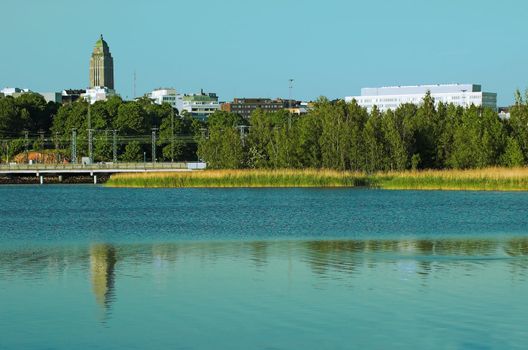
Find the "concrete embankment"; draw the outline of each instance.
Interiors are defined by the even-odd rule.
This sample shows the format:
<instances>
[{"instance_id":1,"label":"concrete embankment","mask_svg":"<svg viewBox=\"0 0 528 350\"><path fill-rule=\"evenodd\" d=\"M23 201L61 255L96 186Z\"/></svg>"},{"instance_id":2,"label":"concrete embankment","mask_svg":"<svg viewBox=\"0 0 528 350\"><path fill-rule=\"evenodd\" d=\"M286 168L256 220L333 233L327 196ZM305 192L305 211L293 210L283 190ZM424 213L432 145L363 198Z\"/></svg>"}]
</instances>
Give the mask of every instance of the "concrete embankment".
<instances>
[{"instance_id":1,"label":"concrete embankment","mask_svg":"<svg viewBox=\"0 0 528 350\"><path fill-rule=\"evenodd\" d=\"M93 184L93 177L89 176L50 176L52 175L43 177L43 184ZM12 185L35 184L40 184L40 177L34 176L0 176L0 185ZM105 183L110 177L106 175L99 175L97 179L97 183Z\"/></svg>"}]
</instances>

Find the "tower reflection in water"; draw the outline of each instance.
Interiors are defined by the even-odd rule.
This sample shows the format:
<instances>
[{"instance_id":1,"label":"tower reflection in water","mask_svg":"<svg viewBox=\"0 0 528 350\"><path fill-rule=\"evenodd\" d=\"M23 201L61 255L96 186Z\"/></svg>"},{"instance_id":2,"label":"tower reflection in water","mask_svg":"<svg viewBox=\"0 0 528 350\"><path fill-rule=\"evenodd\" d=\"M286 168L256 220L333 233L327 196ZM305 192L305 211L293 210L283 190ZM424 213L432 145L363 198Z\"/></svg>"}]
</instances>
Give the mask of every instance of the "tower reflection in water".
<instances>
[{"instance_id":1,"label":"tower reflection in water","mask_svg":"<svg viewBox=\"0 0 528 350\"><path fill-rule=\"evenodd\" d=\"M514 277L524 278L528 276L528 238L521 237L503 241L491 239L385 240L327 240L271 242L202 242L128 245L94 244L89 247L90 270L92 290L105 320L110 314L112 304L116 299L115 283L116 275L116 265L118 257L123 271L132 265L152 265L156 273L175 273L174 264L178 259L184 265L197 269L193 263L199 261L200 269L232 262L235 256L238 266L243 260L260 272L266 271L270 263L277 269L277 263L287 261L288 265L273 271L287 271L291 274L292 264L306 265L316 277L341 280L345 275L359 278L379 266L394 265L395 269L405 269L405 272L416 274L423 278L432 276L439 277L438 272L451 270L456 271L462 268L469 271L484 266L500 264L509 268L509 273ZM78 252L64 251L67 260L79 262L83 258ZM5 259L7 265L21 266L15 263L18 259L11 257ZM56 251L48 254L56 255Z\"/></svg>"},{"instance_id":2,"label":"tower reflection in water","mask_svg":"<svg viewBox=\"0 0 528 350\"><path fill-rule=\"evenodd\" d=\"M106 316L110 309L111 303L114 298L115 266L117 261L116 256L116 250L114 246L107 244L95 244L90 247L90 264L91 276L92 290L96 298L96 302L100 305Z\"/></svg>"}]
</instances>

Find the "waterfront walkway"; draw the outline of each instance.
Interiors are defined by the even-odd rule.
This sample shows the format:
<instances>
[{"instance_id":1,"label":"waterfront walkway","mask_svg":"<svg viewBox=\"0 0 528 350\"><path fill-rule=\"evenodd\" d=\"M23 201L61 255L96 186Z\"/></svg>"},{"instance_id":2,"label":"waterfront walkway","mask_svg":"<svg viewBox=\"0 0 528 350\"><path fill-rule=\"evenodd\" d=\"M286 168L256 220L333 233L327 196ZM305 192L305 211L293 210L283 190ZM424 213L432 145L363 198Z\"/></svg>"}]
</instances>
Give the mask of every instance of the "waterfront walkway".
<instances>
[{"instance_id":1,"label":"waterfront walkway","mask_svg":"<svg viewBox=\"0 0 528 350\"><path fill-rule=\"evenodd\" d=\"M64 176L89 176L93 177L94 183L97 183L97 175L110 175L116 173L158 172L176 172L197 170L201 170L205 168L205 164L196 162L153 162L131 163L114 163L108 162L106 163L82 164L0 164L0 176L18 177L23 176L35 176L40 178L40 184L44 183L46 176L58 176L60 182Z\"/></svg>"}]
</instances>

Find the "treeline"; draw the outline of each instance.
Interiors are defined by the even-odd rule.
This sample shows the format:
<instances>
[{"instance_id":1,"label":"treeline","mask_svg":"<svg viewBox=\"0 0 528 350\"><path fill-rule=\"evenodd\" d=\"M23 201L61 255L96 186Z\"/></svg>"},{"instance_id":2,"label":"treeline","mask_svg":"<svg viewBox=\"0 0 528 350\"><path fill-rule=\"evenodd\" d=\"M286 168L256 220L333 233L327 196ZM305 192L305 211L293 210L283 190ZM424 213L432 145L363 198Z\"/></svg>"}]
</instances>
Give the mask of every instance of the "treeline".
<instances>
[{"instance_id":1,"label":"treeline","mask_svg":"<svg viewBox=\"0 0 528 350\"><path fill-rule=\"evenodd\" d=\"M0 97L0 134L3 138L20 136L25 131L35 134L41 131L48 131L51 126L53 117L58 111L60 104L51 102L47 103L41 94L31 93L25 93L16 98L10 96L4 97Z\"/></svg>"},{"instance_id":2,"label":"treeline","mask_svg":"<svg viewBox=\"0 0 528 350\"><path fill-rule=\"evenodd\" d=\"M375 108L369 113L355 102L347 103L343 101L332 102L324 98L319 99L312 110L306 115L296 116L285 111L268 113L257 109L247 121L238 116L224 112L217 113L209 118L207 135L199 140L198 155L212 168L322 168L371 172L380 171L396 171L408 169L479 168L494 166L524 166L528 157L528 103L517 92L515 105L511 110L511 119L502 121L495 110L472 106L467 108L441 104L435 107L434 99L427 93L421 105L405 104L394 110L381 113Z\"/></svg>"},{"instance_id":3,"label":"treeline","mask_svg":"<svg viewBox=\"0 0 528 350\"><path fill-rule=\"evenodd\" d=\"M75 139L78 159L88 155L88 118L92 131L94 161L112 161L115 150L119 161L133 161L152 160L152 135L154 131L156 150L155 158L159 161L188 161L201 159L207 162L209 168L321 168L370 172L412 169L477 168L492 166L523 166L528 160L528 96L516 95L516 103L511 109L511 119L501 120L496 111L474 106L466 108L440 104L436 107L433 99L428 93L420 106L405 104L395 110L382 113L375 108L369 113L356 103L334 102L321 97L307 115L297 116L286 111L272 112L256 110L248 120L232 113L216 112L204 123L185 115L181 116L167 104L157 105L145 97L134 101L124 101L116 96L89 106L85 101L79 101L62 106L47 102L39 94L27 93L16 98L0 97L0 143L1 160L6 161L27 150L53 150L69 156Z\"/></svg>"},{"instance_id":4,"label":"treeline","mask_svg":"<svg viewBox=\"0 0 528 350\"><path fill-rule=\"evenodd\" d=\"M180 116L169 104L157 105L145 97L134 101L124 101L119 97L112 97L105 101L99 101L89 106L87 102L81 100L65 105L46 103L41 95L34 93L27 93L15 98L9 96L0 98L0 135L2 142L0 146L1 158L5 161L26 150L52 150L59 151L69 158L74 137L78 158L88 155L88 129L92 128L93 156L95 161L113 161L114 145L119 161L143 161L145 154L149 162L152 158L152 133L155 132L156 157L157 161L184 160L196 160L196 141L194 135L198 134L202 124L187 116ZM72 134L75 129L75 138Z\"/></svg>"}]
</instances>

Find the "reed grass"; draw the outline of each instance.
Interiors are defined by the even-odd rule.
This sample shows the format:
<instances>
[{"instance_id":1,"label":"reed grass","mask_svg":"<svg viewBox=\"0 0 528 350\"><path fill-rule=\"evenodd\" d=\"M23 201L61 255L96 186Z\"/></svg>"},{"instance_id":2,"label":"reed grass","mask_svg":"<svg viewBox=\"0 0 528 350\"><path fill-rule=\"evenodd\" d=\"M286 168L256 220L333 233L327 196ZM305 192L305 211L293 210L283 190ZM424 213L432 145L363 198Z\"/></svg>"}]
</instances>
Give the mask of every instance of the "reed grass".
<instances>
[{"instance_id":1,"label":"reed grass","mask_svg":"<svg viewBox=\"0 0 528 350\"><path fill-rule=\"evenodd\" d=\"M141 173L119 174L112 175L106 185L112 187L151 187L164 188L187 187L363 187L389 189L428 190L484 190L507 191L528 191L528 168L488 168L475 170L435 170L392 172L369 174L347 171L304 169L289 169L267 170L254 169L236 170L212 170L171 173Z\"/></svg>"},{"instance_id":2,"label":"reed grass","mask_svg":"<svg viewBox=\"0 0 528 350\"><path fill-rule=\"evenodd\" d=\"M373 182L385 189L405 189L428 190L453 190L506 191L524 191L528 190L528 168L487 168L483 169L459 170L434 170L395 172L374 175Z\"/></svg>"},{"instance_id":3,"label":"reed grass","mask_svg":"<svg viewBox=\"0 0 528 350\"><path fill-rule=\"evenodd\" d=\"M115 187L354 187L362 185L365 177L362 173L343 172L331 170L291 169L269 170L251 170L212 170L170 173L150 173L118 174L112 175L106 186Z\"/></svg>"}]
</instances>

